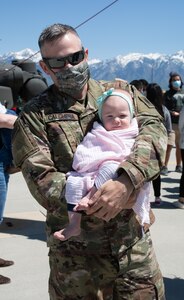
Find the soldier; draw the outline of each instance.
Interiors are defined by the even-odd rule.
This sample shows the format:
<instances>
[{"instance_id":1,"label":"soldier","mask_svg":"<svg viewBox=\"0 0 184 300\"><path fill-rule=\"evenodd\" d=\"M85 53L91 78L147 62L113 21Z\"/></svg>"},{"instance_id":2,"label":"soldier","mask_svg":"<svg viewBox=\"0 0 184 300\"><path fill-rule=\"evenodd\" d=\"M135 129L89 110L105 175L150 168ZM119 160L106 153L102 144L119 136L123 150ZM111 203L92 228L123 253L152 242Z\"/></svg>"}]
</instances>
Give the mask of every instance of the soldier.
<instances>
[{"instance_id":1,"label":"soldier","mask_svg":"<svg viewBox=\"0 0 184 300\"><path fill-rule=\"evenodd\" d=\"M21 168L25 179L32 194L35 198L47 211L46 227L47 231L47 242L50 249L49 253L50 267L49 292L51 300L101 299L105 300L132 299L161 300L165 299L164 292L163 279L155 255L148 227L144 226L144 233L132 208L135 201L128 199L135 199L136 194L145 181L150 181L157 176L164 159L167 142L167 135L160 116L152 105L134 87L123 81L119 80L112 82L98 82L90 78L89 66L87 62L88 50L83 48L82 43L75 29L68 25L54 24L43 30L39 38L39 45L42 57L40 64L44 72L52 78L54 84L41 94L26 104L15 124L13 135L13 154L16 165ZM125 89L132 95L140 132L136 140L133 152L128 159L120 164L117 179L107 181L94 195L89 201L90 205L82 219L81 226L81 234L66 241L62 242L53 238L53 233L63 227L68 223L66 202L64 198L66 178L66 173L71 170L73 156L77 146L82 140L97 113L97 107L96 100L103 92L111 87ZM150 214L153 223L154 216Z\"/></svg>"}]
</instances>

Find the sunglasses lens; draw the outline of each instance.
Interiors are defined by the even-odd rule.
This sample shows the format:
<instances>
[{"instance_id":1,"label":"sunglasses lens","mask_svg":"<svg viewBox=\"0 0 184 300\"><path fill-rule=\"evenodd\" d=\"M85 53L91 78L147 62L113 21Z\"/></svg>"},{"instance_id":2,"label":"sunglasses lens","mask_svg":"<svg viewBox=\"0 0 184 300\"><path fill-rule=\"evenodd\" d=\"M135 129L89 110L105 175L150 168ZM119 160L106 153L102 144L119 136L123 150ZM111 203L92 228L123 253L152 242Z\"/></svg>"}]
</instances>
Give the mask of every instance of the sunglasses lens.
<instances>
[{"instance_id":1,"label":"sunglasses lens","mask_svg":"<svg viewBox=\"0 0 184 300\"><path fill-rule=\"evenodd\" d=\"M85 53L84 53L83 49L82 51L79 51L71 55L69 55L67 59L70 64L72 65L76 65L80 63L84 58Z\"/></svg>"},{"instance_id":2,"label":"sunglasses lens","mask_svg":"<svg viewBox=\"0 0 184 300\"><path fill-rule=\"evenodd\" d=\"M65 60L63 60L55 58L52 58L48 59L44 59L45 62L51 69L54 68L52 69L57 68L61 68L65 66Z\"/></svg>"},{"instance_id":3,"label":"sunglasses lens","mask_svg":"<svg viewBox=\"0 0 184 300\"><path fill-rule=\"evenodd\" d=\"M58 58L43 58L44 62L46 63L48 67L52 69L56 69L63 68L66 64L67 60L71 65L76 65L80 63L84 58L85 54L84 50L80 50L82 51L79 51L66 57Z\"/></svg>"}]
</instances>

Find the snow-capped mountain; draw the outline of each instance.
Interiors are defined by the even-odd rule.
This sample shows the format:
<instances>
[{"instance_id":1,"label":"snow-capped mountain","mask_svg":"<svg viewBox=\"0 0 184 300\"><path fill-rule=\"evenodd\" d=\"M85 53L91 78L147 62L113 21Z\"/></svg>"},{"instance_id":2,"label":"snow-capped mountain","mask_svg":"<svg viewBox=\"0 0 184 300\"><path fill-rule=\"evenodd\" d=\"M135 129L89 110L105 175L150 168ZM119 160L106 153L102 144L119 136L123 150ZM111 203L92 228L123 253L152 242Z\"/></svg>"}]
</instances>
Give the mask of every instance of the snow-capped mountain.
<instances>
[{"instance_id":1,"label":"snow-capped mountain","mask_svg":"<svg viewBox=\"0 0 184 300\"><path fill-rule=\"evenodd\" d=\"M17 59L24 60L28 58L29 58L36 63L41 59L41 56L39 51L34 51L31 49L27 48L17 52L9 52L3 55L0 55L0 64L3 63L10 63L11 65L12 60Z\"/></svg>"},{"instance_id":2,"label":"snow-capped mountain","mask_svg":"<svg viewBox=\"0 0 184 300\"><path fill-rule=\"evenodd\" d=\"M140 53L132 53L124 56L119 54L117 57L103 61L99 61L90 63L90 68L92 76L96 79L103 79L110 80L114 78L121 78L126 80L129 82L135 79L139 79L143 78L150 82L156 82L164 89L168 89L169 73L172 72L178 72L184 80L184 51L178 51L177 53L170 55L165 55L157 53L144 54Z\"/></svg>"},{"instance_id":3,"label":"snow-capped mountain","mask_svg":"<svg viewBox=\"0 0 184 300\"><path fill-rule=\"evenodd\" d=\"M94 59L90 60L89 62L91 74L92 77L98 80L100 79L109 80L116 78L121 78L126 80L130 82L135 79L143 78L150 82L155 82L159 84L163 89L167 89L168 86L169 74L171 71L177 72L181 75L184 81L184 50L182 50L170 55L167 55L156 53L145 54L141 53L133 53L126 55L119 55L113 58L104 60ZM0 63L10 63L14 59L25 59L29 58L37 64L41 57L39 51L36 52L28 48L18 52L10 52L1 56L0 57ZM38 64L37 66L37 68L40 69Z\"/></svg>"}]
</instances>

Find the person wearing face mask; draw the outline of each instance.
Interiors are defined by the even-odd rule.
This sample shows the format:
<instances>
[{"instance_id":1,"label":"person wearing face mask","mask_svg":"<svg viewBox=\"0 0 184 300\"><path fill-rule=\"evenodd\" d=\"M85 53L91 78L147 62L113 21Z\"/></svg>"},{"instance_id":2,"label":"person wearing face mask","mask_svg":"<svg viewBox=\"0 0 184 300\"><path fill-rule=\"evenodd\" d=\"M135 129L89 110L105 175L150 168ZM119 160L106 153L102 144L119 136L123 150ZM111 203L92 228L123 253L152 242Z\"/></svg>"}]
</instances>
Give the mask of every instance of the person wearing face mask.
<instances>
[{"instance_id":1,"label":"person wearing face mask","mask_svg":"<svg viewBox=\"0 0 184 300\"><path fill-rule=\"evenodd\" d=\"M175 171L181 173L182 171L182 167L181 152L179 144L180 137L178 125L180 112L182 107L184 103L184 90L182 89L183 83L181 76L177 73L176 72L172 72L168 75L170 75L169 84L169 90L167 90L164 94L164 103L167 108L170 112L173 130L175 131L175 136L176 156L176 166ZM167 175L168 173L168 169L167 167L170 157L171 150L170 152L166 152L166 156L165 163L161 171L162 176L163 175Z\"/></svg>"},{"instance_id":2,"label":"person wearing face mask","mask_svg":"<svg viewBox=\"0 0 184 300\"><path fill-rule=\"evenodd\" d=\"M14 162L21 169L30 191L35 198L47 211L46 222L47 242L49 249L50 275L49 282L49 294L51 300L101 299L105 300L136 299L150 299L165 300L163 278L154 251L148 226L140 224L136 214L132 208L136 201L136 196L143 184L150 181L159 174L159 168L163 163L167 142L167 134L161 117L150 102L133 86L122 80L106 81L97 81L91 78L88 63L88 50L84 48L79 35L73 27L63 24L53 24L42 31L38 41L42 57L40 64L42 68L53 80L53 84L38 96L26 103L14 126L12 141L12 147ZM77 147L90 129L93 122L98 113L97 98L111 88L126 90L132 96L134 111L137 118L139 132L131 153L125 160L121 161L117 171L118 177L112 180L107 180L89 200L86 212L81 219L81 234L65 241L61 241L54 238L54 232L66 227L68 222L67 204L65 197L66 174L72 170L73 157ZM154 215L150 209L150 223L154 223Z\"/></svg>"}]
</instances>

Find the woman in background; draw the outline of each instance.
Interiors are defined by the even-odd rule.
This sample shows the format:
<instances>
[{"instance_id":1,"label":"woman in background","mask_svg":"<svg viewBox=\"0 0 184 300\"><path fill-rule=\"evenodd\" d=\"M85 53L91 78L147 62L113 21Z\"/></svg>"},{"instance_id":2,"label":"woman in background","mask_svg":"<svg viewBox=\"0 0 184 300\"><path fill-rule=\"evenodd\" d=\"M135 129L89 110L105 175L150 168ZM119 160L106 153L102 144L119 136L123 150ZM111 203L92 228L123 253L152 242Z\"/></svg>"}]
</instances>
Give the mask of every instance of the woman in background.
<instances>
[{"instance_id":1,"label":"woman in background","mask_svg":"<svg viewBox=\"0 0 184 300\"><path fill-rule=\"evenodd\" d=\"M184 103L184 97L183 82L181 77L178 73L174 72L172 72L168 75L170 76L169 81L169 90L167 90L164 94L164 103L170 113L172 125L172 127L175 133L176 158L176 166L175 171L180 173L182 172L181 159L181 154L179 142L180 140L179 129L178 125L180 112ZM168 170L167 165L170 157L170 153L168 151L166 154L166 158L165 165L162 170L161 173L162 175L166 175L168 174Z\"/></svg>"},{"instance_id":2,"label":"woman in background","mask_svg":"<svg viewBox=\"0 0 184 300\"><path fill-rule=\"evenodd\" d=\"M172 129L172 125L171 120L170 113L167 108L163 105L163 92L160 86L156 83L149 83L147 87L147 98L155 107L160 114L164 119L164 124L166 128L168 135L168 142L167 147L171 148L174 144L174 133ZM161 197L160 199L161 193L161 177L160 175L154 180L153 181L153 185L155 200L155 204L160 205L161 203Z\"/></svg>"}]
</instances>

